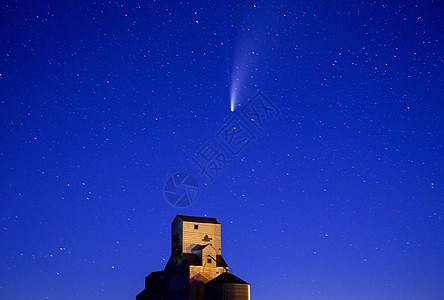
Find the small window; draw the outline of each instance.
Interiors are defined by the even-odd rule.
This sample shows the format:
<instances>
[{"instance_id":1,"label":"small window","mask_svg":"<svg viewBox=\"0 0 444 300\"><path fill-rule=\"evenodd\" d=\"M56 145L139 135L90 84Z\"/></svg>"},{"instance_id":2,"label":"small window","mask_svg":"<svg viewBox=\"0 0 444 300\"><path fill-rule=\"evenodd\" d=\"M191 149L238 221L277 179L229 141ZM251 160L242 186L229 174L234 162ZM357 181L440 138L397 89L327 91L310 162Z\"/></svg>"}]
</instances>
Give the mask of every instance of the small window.
<instances>
[{"instance_id":1,"label":"small window","mask_svg":"<svg viewBox=\"0 0 444 300\"><path fill-rule=\"evenodd\" d=\"M198 225L196 225L198 224L194 225L194 229L198 229Z\"/></svg>"},{"instance_id":2,"label":"small window","mask_svg":"<svg viewBox=\"0 0 444 300\"><path fill-rule=\"evenodd\" d=\"M207 260L207 263L211 263L211 259L209 257Z\"/></svg>"}]
</instances>

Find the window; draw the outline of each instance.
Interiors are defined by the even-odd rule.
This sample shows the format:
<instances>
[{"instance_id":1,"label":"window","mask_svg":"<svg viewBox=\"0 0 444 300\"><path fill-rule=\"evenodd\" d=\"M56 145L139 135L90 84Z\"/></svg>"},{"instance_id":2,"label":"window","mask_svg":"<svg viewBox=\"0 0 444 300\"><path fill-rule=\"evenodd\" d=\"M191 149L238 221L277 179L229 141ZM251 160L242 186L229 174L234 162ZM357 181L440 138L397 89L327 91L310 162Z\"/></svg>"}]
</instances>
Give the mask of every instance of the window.
<instances>
[{"instance_id":1,"label":"window","mask_svg":"<svg viewBox=\"0 0 444 300\"><path fill-rule=\"evenodd\" d=\"M198 225L196 223L194 226L194 229L198 229Z\"/></svg>"},{"instance_id":2,"label":"window","mask_svg":"<svg viewBox=\"0 0 444 300\"><path fill-rule=\"evenodd\" d=\"M209 257L207 260L207 263L211 263L211 259Z\"/></svg>"}]
</instances>

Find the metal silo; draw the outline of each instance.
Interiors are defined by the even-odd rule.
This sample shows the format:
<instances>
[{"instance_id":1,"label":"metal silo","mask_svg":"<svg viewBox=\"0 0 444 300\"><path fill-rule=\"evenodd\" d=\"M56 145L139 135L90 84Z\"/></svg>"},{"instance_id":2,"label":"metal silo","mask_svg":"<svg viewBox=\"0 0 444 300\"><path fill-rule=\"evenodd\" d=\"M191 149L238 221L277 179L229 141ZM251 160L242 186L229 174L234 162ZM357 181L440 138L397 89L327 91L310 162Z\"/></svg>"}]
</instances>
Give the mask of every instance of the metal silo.
<instances>
[{"instance_id":1,"label":"metal silo","mask_svg":"<svg viewBox=\"0 0 444 300\"><path fill-rule=\"evenodd\" d=\"M204 288L204 292L205 300L250 300L250 285L246 282L242 280L234 275L227 272L222 274L205 284Z\"/></svg>"}]
</instances>

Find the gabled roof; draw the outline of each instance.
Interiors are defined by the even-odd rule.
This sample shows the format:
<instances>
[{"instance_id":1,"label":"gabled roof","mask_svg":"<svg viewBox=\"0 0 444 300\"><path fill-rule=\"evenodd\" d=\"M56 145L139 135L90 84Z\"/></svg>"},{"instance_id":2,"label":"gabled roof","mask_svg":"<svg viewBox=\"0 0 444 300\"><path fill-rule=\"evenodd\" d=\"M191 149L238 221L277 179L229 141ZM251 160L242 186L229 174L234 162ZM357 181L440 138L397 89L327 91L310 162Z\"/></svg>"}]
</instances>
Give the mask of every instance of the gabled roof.
<instances>
[{"instance_id":1,"label":"gabled roof","mask_svg":"<svg viewBox=\"0 0 444 300\"><path fill-rule=\"evenodd\" d=\"M230 283L245 284L249 284L231 273L227 272L221 274L212 280L206 283L205 285L224 284Z\"/></svg>"},{"instance_id":2,"label":"gabled roof","mask_svg":"<svg viewBox=\"0 0 444 300\"><path fill-rule=\"evenodd\" d=\"M178 217L179 218L183 221L186 222L205 223L220 224L216 218L201 217L191 216L177 215L176 218Z\"/></svg>"},{"instance_id":3,"label":"gabled roof","mask_svg":"<svg viewBox=\"0 0 444 300\"><path fill-rule=\"evenodd\" d=\"M197 245L191 250L194 251L200 251L204 249L205 248L211 244L206 244L204 245Z\"/></svg>"},{"instance_id":4,"label":"gabled roof","mask_svg":"<svg viewBox=\"0 0 444 300\"><path fill-rule=\"evenodd\" d=\"M222 255L216 255L217 265L217 267L221 267L228 268L228 266L224 259L223 259Z\"/></svg>"}]
</instances>

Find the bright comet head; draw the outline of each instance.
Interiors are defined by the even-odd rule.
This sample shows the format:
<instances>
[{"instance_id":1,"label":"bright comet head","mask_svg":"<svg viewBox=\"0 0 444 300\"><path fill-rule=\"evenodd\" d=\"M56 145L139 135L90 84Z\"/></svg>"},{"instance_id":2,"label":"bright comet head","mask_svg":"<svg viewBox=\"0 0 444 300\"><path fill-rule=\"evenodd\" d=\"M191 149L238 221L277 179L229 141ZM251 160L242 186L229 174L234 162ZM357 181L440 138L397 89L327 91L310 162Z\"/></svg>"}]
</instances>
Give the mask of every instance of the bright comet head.
<instances>
[{"instance_id":1,"label":"bright comet head","mask_svg":"<svg viewBox=\"0 0 444 300\"><path fill-rule=\"evenodd\" d=\"M234 111L235 107L235 94L233 91L230 96L230 107L232 112Z\"/></svg>"},{"instance_id":2,"label":"bright comet head","mask_svg":"<svg viewBox=\"0 0 444 300\"><path fill-rule=\"evenodd\" d=\"M231 111L233 112L235 110L236 106L237 90L238 90L237 85L239 83L235 82L234 81L231 87L230 94L230 101Z\"/></svg>"}]
</instances>

